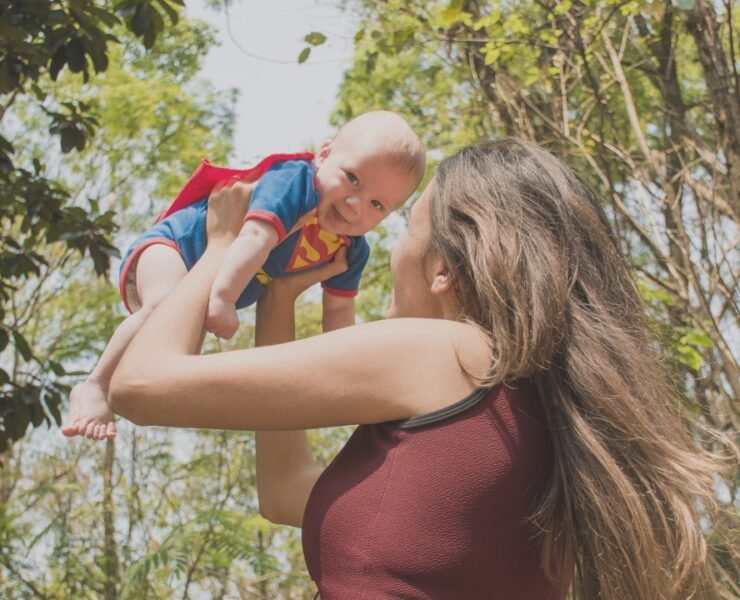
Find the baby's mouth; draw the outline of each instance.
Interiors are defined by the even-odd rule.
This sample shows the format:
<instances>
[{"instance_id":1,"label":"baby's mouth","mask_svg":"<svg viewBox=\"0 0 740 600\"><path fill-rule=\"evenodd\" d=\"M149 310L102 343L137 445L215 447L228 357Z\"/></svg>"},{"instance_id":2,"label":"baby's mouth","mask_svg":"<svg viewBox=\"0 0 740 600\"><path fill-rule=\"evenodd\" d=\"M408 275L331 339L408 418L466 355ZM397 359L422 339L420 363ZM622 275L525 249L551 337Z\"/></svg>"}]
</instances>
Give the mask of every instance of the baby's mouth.
<instances>
[{"instance_id":1,"label":"baby's mouth","mask_svg":"<svg viewBox=\"0 0 740 600\"><path fill-rule=\"evenodd\" d=\"M345 218L343 216L336 207L332 205L331 209L334 216L336 220L344 224L349 225L349 221Z\"/></svg>"}]
</instances>

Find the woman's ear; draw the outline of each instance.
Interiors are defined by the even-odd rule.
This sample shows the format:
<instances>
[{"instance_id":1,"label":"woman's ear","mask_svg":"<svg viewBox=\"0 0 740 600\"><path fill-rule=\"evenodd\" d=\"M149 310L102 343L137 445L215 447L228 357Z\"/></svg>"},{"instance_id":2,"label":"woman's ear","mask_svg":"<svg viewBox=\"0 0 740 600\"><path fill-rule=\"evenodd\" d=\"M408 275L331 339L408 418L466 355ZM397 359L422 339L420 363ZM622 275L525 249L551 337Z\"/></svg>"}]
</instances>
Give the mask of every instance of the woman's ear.
<instances>
[{"instance_id":1,"label":"woman's ear","mask_svg":"<svg viewBox=\"0 0 740 600\"><path fill-rule=\"evenodd\" d=\"M445 264L443 263L441 259L435 257L431 263L431 281L430 290L434 295L444 294L451 290L453 286L452 274Z\"/></svg>"}]
</instances>

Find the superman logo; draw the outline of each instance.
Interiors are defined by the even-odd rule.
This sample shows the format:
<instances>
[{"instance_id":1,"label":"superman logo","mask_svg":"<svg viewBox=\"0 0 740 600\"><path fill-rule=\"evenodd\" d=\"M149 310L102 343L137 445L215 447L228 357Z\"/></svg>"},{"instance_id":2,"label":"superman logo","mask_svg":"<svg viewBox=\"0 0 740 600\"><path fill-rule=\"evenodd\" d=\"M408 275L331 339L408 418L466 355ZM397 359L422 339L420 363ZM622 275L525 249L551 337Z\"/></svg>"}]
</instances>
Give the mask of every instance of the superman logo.
<instances>
[{"instance_id":1,"label":"superman logo","mask_svg":"<svg viewBox=\"0 0 740 600\"><path fill-rule=\"evenodd\" d=\"M292 272L302 270L330 260L343 245L349 245L349 241L346 237L328 232L319 228L317 217L311 217L303 227L289 262L284 272Z\"/></svg>"}]
</instances>

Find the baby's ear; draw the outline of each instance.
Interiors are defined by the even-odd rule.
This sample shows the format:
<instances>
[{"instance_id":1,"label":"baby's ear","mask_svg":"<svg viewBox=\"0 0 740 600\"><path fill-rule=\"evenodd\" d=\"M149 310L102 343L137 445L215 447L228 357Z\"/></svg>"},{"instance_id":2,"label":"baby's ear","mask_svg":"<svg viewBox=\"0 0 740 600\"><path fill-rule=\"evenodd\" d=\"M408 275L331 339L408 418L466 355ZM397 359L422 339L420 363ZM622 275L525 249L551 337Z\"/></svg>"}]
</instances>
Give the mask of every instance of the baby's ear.
<instances>
[{"instance_id":1,"label":"baby's ear","mask_svg":"<svg viewBox=\"0 0 740 600\"><path fill-rule=\"evenodd\" d=\"M331 138L324 141L315 157L316 162L319 163L329 156L331 150L332 142Z\"/></svg>"}]
</instances>

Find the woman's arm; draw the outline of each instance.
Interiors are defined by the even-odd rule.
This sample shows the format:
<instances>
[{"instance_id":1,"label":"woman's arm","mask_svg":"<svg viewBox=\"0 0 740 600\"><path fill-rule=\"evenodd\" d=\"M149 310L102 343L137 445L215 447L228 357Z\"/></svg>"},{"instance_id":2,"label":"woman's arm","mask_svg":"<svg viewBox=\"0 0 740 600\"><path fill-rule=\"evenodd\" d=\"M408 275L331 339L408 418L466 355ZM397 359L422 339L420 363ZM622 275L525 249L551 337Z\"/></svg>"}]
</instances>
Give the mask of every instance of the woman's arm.
<instances>
[{"instance_id":1,"label":"woman's arm","mask_svg":"<svg viewBox=\"0 0 740 600\"><path fill-rule=\"evenodd\" d=\"M211 284L229 245L239 231L248 195L246 184L239 184L212 195L207 222L209 241L206 252L175 290L159 305L129 345L111 382L110 399L112 410L139 424L248 430L305 429L323 426L379 422L409 417L449 405L474 388L457 364L459 359L468 360L470 342L480 348L472 356L485 356L485 343L471 326L451 321L424 319L399 319L347 328L305 340L261 348L202 356L192 354L198 350Z\"/></svg>"},{"instance_id":2,"label":"woman's arm","mask_svg":"<svg viewBox=\"0 0 740 600\"><path fill-rule=\"evenodd\" d=\"M324 332L331 331L354 325L355 319L355 301L354 297L335 296L324 289L322 299L322 328Z\"/></svg>"},{"instance_id":3,"label":"woman's arm","mask_svg":"<svg viewBox=\"0 0 740 600\"><path fill-rule=\"evenodd\" d=\"M309 448L304 431L256 431L257 489L261 514L272 522L300 527L309 495L323 469L316 463ZM334 261L320 268L271 282L257 306L256 331L256 346L263 346L292 341L295 336L295 301L300 293L315 283L343 272L346 268L346 253L339 253Z\"/></svg>"}]
</instances>

